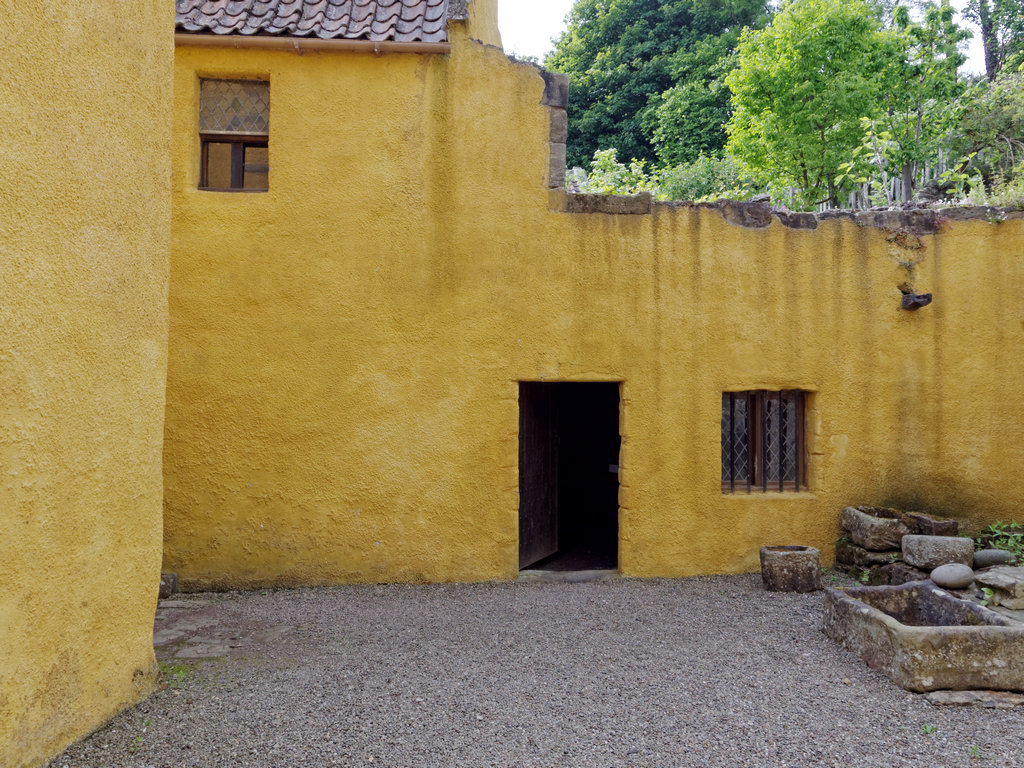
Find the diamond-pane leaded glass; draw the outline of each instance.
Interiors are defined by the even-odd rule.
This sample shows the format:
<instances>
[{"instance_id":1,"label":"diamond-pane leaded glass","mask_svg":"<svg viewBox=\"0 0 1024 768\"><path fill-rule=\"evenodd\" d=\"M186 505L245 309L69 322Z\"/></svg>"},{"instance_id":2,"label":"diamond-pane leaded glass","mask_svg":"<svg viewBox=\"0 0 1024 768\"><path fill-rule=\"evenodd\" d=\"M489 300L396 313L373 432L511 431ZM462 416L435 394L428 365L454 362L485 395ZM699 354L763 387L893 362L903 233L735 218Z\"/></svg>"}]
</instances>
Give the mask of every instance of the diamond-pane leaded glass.
<instances>
[{"instance_id":1,"label":"diamond-pane leaded glass","mask_svg":"<svg viewBox=\"0 0 1024 768\"><path fill-rule=\"evenodd\" d=\"M228 133L269 134L269 82L253 80L202 80L200 84L199 130L204 133Z\"/></svg>"},{"instance_id":2,"label":"diamond-pane leaded glass","mask_svg":"<svg viewBox=\"0 0 1024 768\"><path fill-rule=\"evenodd\" d=\"M722 393L722 487L727 491L743 488L750 490L800 490L802 471L800 454L802 435L803 393L799 391L756 391Z\"/></svg>"},{"instance_id":3,"label":"diamond-pane leaded glass","mask_svg":"<svg viewBox=\"0 0 1024 768\"><path fill-rule=\"evenodd\" d=\"M783 421L785 428L785 434L783 464L783 478L785 482L795 482L797 478L797 400L793 393L786 392L783 401L784 406Z\"/></svg>"},{"instance_id":4,"label":"diamond-pane leaded glass","mask_svg":"<svg viewBox=\"0 0 1024 768\"><path fill-rule=\"evenodd\" d=\"M792 392L768 392L764 394L765 422L765 441L764 454L765 472L769 486L779 484L780 472L784 482L791 482L795 480L796 472L796 401Z\"/></svg>"},{"instance_id":5,"label":"diamond-pane leaded glass","mask_svg":"<svg viewBox=\"0 0 1024 768\"><path fill-rule=\"evenodd\" d=\"M724 393L722 404L722 484L747 485L750 471L750 450L749 441L750 429L748 421L748 399L745 393Z\"/></svg>"}]
</instances>

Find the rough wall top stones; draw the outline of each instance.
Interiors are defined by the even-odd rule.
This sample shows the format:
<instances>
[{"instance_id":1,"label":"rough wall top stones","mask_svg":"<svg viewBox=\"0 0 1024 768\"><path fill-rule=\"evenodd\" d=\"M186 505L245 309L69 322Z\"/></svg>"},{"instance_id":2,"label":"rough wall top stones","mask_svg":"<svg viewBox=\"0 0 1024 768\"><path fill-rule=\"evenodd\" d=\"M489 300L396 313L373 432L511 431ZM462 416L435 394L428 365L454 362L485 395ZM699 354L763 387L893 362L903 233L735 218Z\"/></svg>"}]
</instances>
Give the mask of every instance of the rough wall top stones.
<instances>
[{"instance_id":1,"label":"rough wall top stones","mask_svg":"<svg viewBox=\"0 0 1024 768\"><path fill-rule=\"evenodd\" d=\"M176 0L176 31L195 33L258 35L283 35L329 39L367 39L373 41L393 40L399 42L447 42L448 0Z\"/></svg>"},{"instance_id":2,"label":"rough wall top stones","mask_svg":"<svg viewBox=\"0 0 1024 768\"><path fill-rule=\"evenodd\" d=\"M758 199L743 201L721 199L713 202L657 201L648 193L637 195L603 195L571 193L566 196L566 210L571 213L618 213L645 214L652 213L655 207L674 208L704 208L718 210L726 221L737 226L753 229L768 228L776 217L787 228L813 230L818 228L820 222L838 219L848 219L859 226L893 230L904 234L908 237L937 234L950 222L971 221L987 221L994 224L1006 221L1024 219L1024 210L983 206L974 206L939 208L917 208L858 211L842 209L822 211L817 213L789 211L772 207L768 200Z\"/></svg>"}]
</instances>

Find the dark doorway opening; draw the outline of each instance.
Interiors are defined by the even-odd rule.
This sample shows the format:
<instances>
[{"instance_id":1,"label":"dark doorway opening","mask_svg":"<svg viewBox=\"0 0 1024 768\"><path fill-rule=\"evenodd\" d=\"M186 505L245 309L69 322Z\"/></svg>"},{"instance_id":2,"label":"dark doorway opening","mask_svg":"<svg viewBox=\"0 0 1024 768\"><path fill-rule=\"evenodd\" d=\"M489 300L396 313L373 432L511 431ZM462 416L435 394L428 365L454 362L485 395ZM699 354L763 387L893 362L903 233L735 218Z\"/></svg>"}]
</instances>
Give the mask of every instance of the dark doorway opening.
<instances>
[{"instance_id":1,"label":"dark doorway opening","mask_svg":"<svg viewBox=\"0 0 1024 768\"><path fill-rule=\"evenodd\" d=\"M619 433L619 384L614 382L588 383L521 382L519 401L520 567L562 571L618 568L618 465L621 439Z\"/></svg>"}]
</instances>

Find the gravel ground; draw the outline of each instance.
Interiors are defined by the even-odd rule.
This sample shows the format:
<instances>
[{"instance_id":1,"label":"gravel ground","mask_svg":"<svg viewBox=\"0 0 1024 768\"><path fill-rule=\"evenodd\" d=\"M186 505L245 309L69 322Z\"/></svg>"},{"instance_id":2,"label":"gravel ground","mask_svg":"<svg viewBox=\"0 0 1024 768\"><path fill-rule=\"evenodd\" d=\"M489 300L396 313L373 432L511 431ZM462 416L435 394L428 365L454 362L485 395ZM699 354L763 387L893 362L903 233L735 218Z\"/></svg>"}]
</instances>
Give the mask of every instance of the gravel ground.
<instances>
[{"instance_id":1,"label":"gravel ground","mask_svg":"<svg viewBox=\"0 0 1024 768\"><path fill-rule=\"evenodd\" d=\"M173 661L192 665L183 679L172 684L53 760L55 768L119 768L384 766L426 768L555 768L805 766L1024 766L1024 708L937 707L899 688L826 639L819 630L822 595L766 594L757 575L664 581L624 580L580 584L392 585L185 596L216 616L222 634L238 642L219 659ZM275 628L247 645L242 633L253 627ZM159 649L164 658L187 651L182 643Z\"/></svg>"}]
</instances>

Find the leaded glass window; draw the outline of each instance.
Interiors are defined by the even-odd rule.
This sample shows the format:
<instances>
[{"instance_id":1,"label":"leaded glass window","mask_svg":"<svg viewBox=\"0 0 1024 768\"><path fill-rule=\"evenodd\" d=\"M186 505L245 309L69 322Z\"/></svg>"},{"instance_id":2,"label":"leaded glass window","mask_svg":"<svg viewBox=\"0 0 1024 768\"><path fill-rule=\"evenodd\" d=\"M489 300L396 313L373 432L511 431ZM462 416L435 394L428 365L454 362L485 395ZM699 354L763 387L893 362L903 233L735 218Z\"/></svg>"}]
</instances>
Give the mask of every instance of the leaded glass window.
<instances>
[{"instance_id":1,"label":"leaded glass window","mask_svg":"<svg viewBox=\"0 0 1024 768\"><path fill-rule=\"evenodd\" d=\"M757 390L722 393L722 487L725 492L799 490L806 485L806 461L804 457L804 413L806 393L796 390L771 391Z\"/></svg>"},{"instance_id":2,"label":"leaded glass window","mask_svg":"<svg viewBox=\"0 0 1024 768\"><path fill-rule=\"evenodd\" d=\"M269 182L269 165L268 146L270 115L269 82L254 80L226 80L202 79L200 83L199 125L201 144L201 165L200 188L219 191L267 191Z\"/></svg>"}]
</instances>

